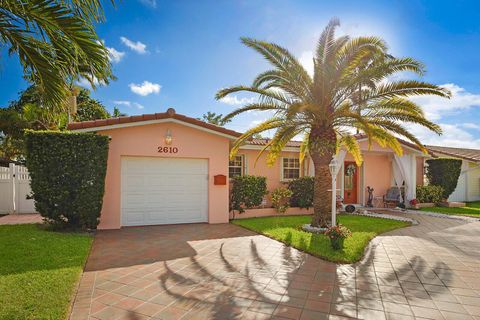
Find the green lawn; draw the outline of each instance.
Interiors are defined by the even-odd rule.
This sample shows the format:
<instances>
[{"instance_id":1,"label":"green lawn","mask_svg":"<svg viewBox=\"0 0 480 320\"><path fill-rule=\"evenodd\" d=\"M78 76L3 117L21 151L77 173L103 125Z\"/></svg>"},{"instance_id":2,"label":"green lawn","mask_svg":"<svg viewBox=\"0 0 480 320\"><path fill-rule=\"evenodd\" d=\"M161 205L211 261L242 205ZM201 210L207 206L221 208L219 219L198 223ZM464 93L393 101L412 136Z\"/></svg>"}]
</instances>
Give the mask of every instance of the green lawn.
<instances>
[{"instance_id":1,"label":"green lawn","mask_svg":"<svg viewBox=\"0 0 480 320\"><path fill-rule=\"evenodd\" d=\"M293 247L330 261L344 263L352 263L360 260L363 256L365 248L371 239L377 235L392 230L410 225L409 223L385 219L347 215L341 215L337 217L338 222L348 227L352 232L352 236L346 239L344 243L344 250L336 251L331 248L329 239L322 234L314 234L301 230L302 225L310 222L312 216L295 216L273 217L257 218L234 220L233 223L283 242Z\"/></svg>"},{"instance_id":2,"label":"green lawn","mask_svg":"<svg viewBox=\"0 0 480 320\"><path fill-rule=\"evenodd\" d=\"M462 215L476 217L480 217L480 201L476 201L478 202L471 202L466 204L466 207L451 208L447 207L439 207L421 208L420 210L422 211L433 212L451 215Z\"/></svg>"},{"instance_id":3,"label":"green lawn","mask_svg":"<svg viewBox=\"0 0 480 320\"><path fill-rule=\"evenodd\" d=\"M81 273L92 243L93 237L83 234L59 233L45 230L39 225L10 225L0 226L0 319L65 319L74 290L76 284Z\"/></svg>"}]
</instances>

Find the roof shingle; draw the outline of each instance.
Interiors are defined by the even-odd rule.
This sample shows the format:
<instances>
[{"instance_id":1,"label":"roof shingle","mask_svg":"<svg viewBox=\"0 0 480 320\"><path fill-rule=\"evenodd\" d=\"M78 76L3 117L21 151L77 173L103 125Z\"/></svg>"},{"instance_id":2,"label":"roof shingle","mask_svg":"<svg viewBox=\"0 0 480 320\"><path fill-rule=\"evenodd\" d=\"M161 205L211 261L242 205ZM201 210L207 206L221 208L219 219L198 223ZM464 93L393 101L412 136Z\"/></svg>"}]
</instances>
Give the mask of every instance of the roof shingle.
<instances>
[{"instance_id":1,"label":"roof shingle","mask_svg":"<svg viewBox=\"0 0 480 320\"><path fill-rule=\"evenodd\" d=\"M432 152L435 157L448 156L460 158L475 162L480 162L480 150L476 149L459 148L428 145L426 147Z\"/></svg>"},{"instance_id":2,"label":"roof shingle","mask_svg":"<svg viewBox=\"0 0 480 320\"><path fill-rule=\"evenodd\" d=\"M70 123L68 126L69 131L70 130L91 129L104 127L114 125L138 122L154 120L167 119L169 118L174 119L199 126L208 129L228 135L235 137L239 137L241 133L215 125L193 118L178 114L177 114L173 108L169 108L165 113L146 114L130 116L87 121Z\"/></svg>"}]
</instances>

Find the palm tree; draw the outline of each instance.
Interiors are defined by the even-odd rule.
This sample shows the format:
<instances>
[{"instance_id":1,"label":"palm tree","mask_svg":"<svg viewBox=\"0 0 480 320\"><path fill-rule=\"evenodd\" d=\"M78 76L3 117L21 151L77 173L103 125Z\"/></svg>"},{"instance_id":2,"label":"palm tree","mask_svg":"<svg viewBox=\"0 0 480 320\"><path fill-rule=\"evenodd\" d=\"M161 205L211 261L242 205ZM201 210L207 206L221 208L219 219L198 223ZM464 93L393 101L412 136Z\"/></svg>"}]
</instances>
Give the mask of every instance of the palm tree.
<instances>
[{"instance_id":1,"label":"palm tree","mask_svg":"<svg viewBox=\"0 0 480 320\"><path fill-rule=\"evenodd\" d=\"M199 117L199 120L205 121L205 122L219 126L223 126L232 121L229 119L225 119L223 115L224 114L216 114L218 113L208 111L206 114L203 114L201 120Z\"/></svg>"},{"instance_id":2,"label":"palm tree","mask_svg":"<svg viewBox=\"0 0 480 320\"><path fill-rule=\"evenodd\" d=\"M123 117L127 116L127 114L120 111L121 110L117 107L114 107L112 115L112 117L116 118L119 117Z\"/></svg>"},{"instance_id":3,"label":"palm tree","mask_svg":"<svg viewBox=\"0 0 480 320\"><path fill-rule=\"evenodd\" d=\"M216 98L220 99L232 93L243 91L256 94L258 98L256 102L243 106L225 116L226 120L249 110L269 111L275 113L272 117L247 131L235 141L231 151L231 158L236 154L240 146L257 134L274 128L275 134L261 152L268 150L267 163L272 166L287 142L299 135L304 136L300 157L302 161L307 152L312 158L315 170L314 195L314 213L311 225L324 227L328 225L331 207L329 191L331 187L331 175L329 171L329 164L340 147L345 147L354 157L358 165L363 161L359 145L352 132L357 129L367 135L370 144L374 141L385 147L390 147L398 154L402 154L402 148L396 137L406 138L425 151L424 145L406 128L405 123L419 124L441 135L440 127L426 119L420 106L408 100L409 96L430 94L445 97L451 96L448 91L438 86L421 81L409 80L393 81L391 76L402 71L410 71L421 76L424 72L424 65L411 58L396 58L389 55L386 44L382 39L375 37L363 37L351 38L347 36L335 38L335 30L339 25L338 19L332 19L321 34L313 60L314 64L313 77L309 74L294 56L286 49L275 44L242 37L242 42L262 55L274 67L257 75L251 86L235 86L223 89L217 93Z\"/></svg>"},{"instance_id":4,"label":"palm tree","mask_svg":"<svg viewBox=\"0 0 480 320\"><path fill-rule=\"evenodd\" d=\"M64 107L66 97L69 91L69 85L80 76L84 77L91 82L92 86L99 82L106 83L112 78L108 51L98 37L94 29L94 23L103 21L104 17L100 0L1 0L0 5L0 47L8 48L10 53L17 54L27 79L36 84L41 89L44 104L57 107Z\"/></svg>"}]
</instances>

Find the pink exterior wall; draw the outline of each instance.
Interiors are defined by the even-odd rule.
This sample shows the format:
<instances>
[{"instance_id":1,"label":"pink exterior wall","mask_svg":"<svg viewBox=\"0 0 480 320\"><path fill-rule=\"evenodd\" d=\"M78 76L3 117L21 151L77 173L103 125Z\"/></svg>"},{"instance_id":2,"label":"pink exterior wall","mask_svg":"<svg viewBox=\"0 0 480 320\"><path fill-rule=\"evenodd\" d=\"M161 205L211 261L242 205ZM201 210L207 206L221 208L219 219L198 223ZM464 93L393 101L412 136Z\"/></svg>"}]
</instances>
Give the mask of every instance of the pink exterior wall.
<instances>
[{"instance_id":1,"label":"pink exterior wall","mask_svg":"<svg viewBox=\"0 0 480 320\"><path fill-rule=\"evenodd\" d=\"M381 196L385 195L387 191L392 185L392 162L391 158L388 154L370 153L366 153L364 156L364 187L366 190L367 186L374 188L373 196ZM365 189L364 193L365 197L364 202L365 204L367 201L368 194Z\"/></svg>"},{"instance_id":2,"label":"pink exterior wall","mask_svg":"<svg viewBox=\"0 0 480 320\"><path fill-rule=\"evenodd\" d=\"M299 152L282 152L277 160L273 166L268 166L266 162L267 152L264 152L260 157L256 163L255 162L260 150L252 150L240 149L237 155L244 155L246 164L246 171L247 175L264 176L267 178L267 188L269 192L273 191L276 188L287 185L288 181L281 181L282 157L293 158L299 158ZM301 166L300 171L300 176L303 176L304 169L302 164ZM269 195L267 195L267 206L270 206L271 204Z\"/></svg>"},{"instance_id":3,"label":"pink exterior wall","mask_svg":"<svg viewBox=\"0 0 480 320\"><path fill-rule=\"evenodd\" d=\"M375 189L374 196L381 196L385 194L388 188L390 188L392 183L392 167L391 158L393 154L391 150L382 148L378 144L373 143L370 151L367 151L369 144L365 141L360 143L363 153L365 170L359 169L357 188L357 198L359 203L366 203L367 191L362 189L370 186ZM282 152L277 161L272 167L266 166L266 159L267 153L262 154L255 165L255 160L258 155L259 150L252 150L240 149L238 155L244 155L247 163L247 174L252 175L267 176L267 188L270 192L278 187L285 186L287 182L281 180L281 157L298 157L299 152ZM309 174L310 159L306 158L300 169L300 175L303 176ZM337 179L337 193L341 186L341 181L343 173L340 169ZM346 154L345 161L354 161L354 159L350 154ZM271 206L270 198L271 197L267 196L267 207ZM362 187L362 179L364 179L364 183ZM410 151L405 150L406 154Z\"/></svg>"},{"instance_id":4,"label":"pink exterior wall","mask_svg":"<svg viewBox=\"0 0 480 320\"><path fill-rule=\"evenodd\" d=\"M97 132L100 134L107 135L111 137L105 188L105 192L99 229L116 229L121 227L121 156L159 157L172 158L187 158L208 159L209 171L208 202L209 206L208 223L228 223L228 185L213 185L213 175L222 174L228 176L229 138L220 136L176 123L159 123L154 124L128 127ZM158 146L164 146L164 139L167 129L170 129L173 139L171 146L178 148L178 153L174 154L158 153Z\"/></svg>"}]
</instances>

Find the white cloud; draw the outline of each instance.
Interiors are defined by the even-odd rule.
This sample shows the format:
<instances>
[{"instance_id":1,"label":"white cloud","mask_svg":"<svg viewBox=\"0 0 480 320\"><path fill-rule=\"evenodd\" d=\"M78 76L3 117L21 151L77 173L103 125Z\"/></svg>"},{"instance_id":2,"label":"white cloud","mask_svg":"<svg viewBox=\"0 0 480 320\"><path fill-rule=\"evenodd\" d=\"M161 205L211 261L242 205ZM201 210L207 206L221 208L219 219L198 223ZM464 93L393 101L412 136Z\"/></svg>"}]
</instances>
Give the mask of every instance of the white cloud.
<instances>
[{"instance_id":1,"label":"white cloud","mask_svg":"<svg viewBox=\"0 0 480 320\"><path fill-rule=\"evenodd\" d=\"M144 106L136 102L133 102L125 100L117 100L112 102L117 105L123 105L132 108L132 107L140 110L145 108L144 107Z\"/></svg>"},{"instance_id":2,"label":"white cloud","mask_svg":"<svg viewBox=\"0 0 480 320\"><path fill-rule=\"evenodd\" d=\"M143 81L143 83L142 84L138 84L130 83L129 86L132 92L133 92L142 96L146 96L151 94L153 93L157 94L160 92L161 86L161 85L147 81Z\"/></svg>"},{"instance_id":3,"label":"white cloud","mask_svg":"<svg viewBox=\"0 0 480 320\"><path fill-rule=\"evenodd\" d=\"M122 36L120 38L122 42L123 43L129 48L134 51L140 54L145 54L149 51L146 50L147 46L143 43L139 41L133 41L127 38Z\"/></svg>"},{"instance_id":4,"label":"white cloud","mask_svg":"<svg viewBox=\"0 0 480 320\"><path fill-rule=\"evenodd\" d=\"M83 77L82 77L76 81L76 83L77 85L88 89L92 89L92 85L90 82L90 81ZM105 83L104 81L100 81L96 78L94 76L93 81L93 85L96 87L100 86L105 85Z\"/></svg>"},{"instance_id":5,"label":"white cloud","mask_svg":"<svg viewBox=\"0 0 480 320\"><path fill-rule=\"evenodd\" d=\"M100 40L102 41L97 41L98 44L100 44L104 45L108 52L108 56L109 60L115 63L119 63L125 54L125 52L123 52L119 51L112 47L109 47L105 45L105 40Z\"/></svg>"},{"instance_id":6,"label":"white cloud","mask_svg":"<svg viewBox=\"0 0 480 320\"><path fill-rule=\"evenodd\" d=\"M116 63L120 62L123 58L125 54L125 52L123 52L119 51L112 47L106 47L108 51L110 61Z\"/></svg>"},{"instance_id":7,"label":"white cloud","mask_svg":"<svg viewBox=\"0 0 480 320\"><path fill-rule=\"evenodd\" d=\"M464 123L461 125L465 128L469 129L480 130L480 125L473 123Z\"/></svg>"},{"instance_id":8,"label":"white cloud","mask_svg":"<svg viewBox=\"0 0 480 320\"><path fill-rule=\"evenodd\" d=\"M417 125L413 125L409 128L412 133L419 138L419 139L423 144L453 147L468 148L480 148L480 138L476 137L462 128L461 129L462 125L450 124L444 124L440 123L440 125L444 133L440 136L422 127Z\"/></svg>"},{"instance_id":9,"label":"white cloud","mask_svg":"<svg viewBox=\"0 0 480 320\"><path fill-rule=\"evenodd\" d=\"M303 66L305 68L309 75L313 77L314 72L313 53L312 51L303 51L298 60Z\"/></svg>"},{"instance_id":10,"label":"white cloud","mask_svg":"<svg viewBox=\"0 0 480 320\"><path fill-rule=\"evenodd\" d=\"M455 114L475 108L480 108L480 94L472 93L453 83L440 85L450 90L453 96L449 99L443 98L436 96L422 96L412 97L409 99L422 107L428 119L437 123L442 127L443 134L440 136L418 125L409 125L409 129L423 144L454 147L473 148L480 148L480 137L470 130L480 130L480 124L470 122L451 124L443 123L442 119L450 118Z\"/></svg>"},{"instance_id":11,"label":"white cloud","mask_svg":"<svg viewBox=\"0 0 480 320\"><path fill-rule=\"evenodd\" d=\"M238 97L234 95L235 96L227 96L219 100L220 101L226 104L233 105L241 105L245 104L252 103L255 101L255 98L238 98Z\"/></svg>"},{"instance_id":12,"label":"white cloud","mask_svg":"<svg viewBox=\"0 0 480 320\"><path fill-rule=\"evenodd\" d=\"M157 6L157 1L155 0L139 0L139 2L146 6L153 7L151 8L156 8Z\"/></svg>"},{"instance_id":13,"label":"white cloud","mask_svg":"<svg viewBox=\"0 0 480 320\"><path fill-rule=\"evenodd\" d=\"M449 83L441 86L450 90L453 96L449 99L443 98L436 96L419 96L410 98L412 101L423 107L426 116L431 120L436 120L440 119L444 116L475 107L480 107L480 94L470 93L463 88L455 84Z\"/></svg>"}]
</instances>

